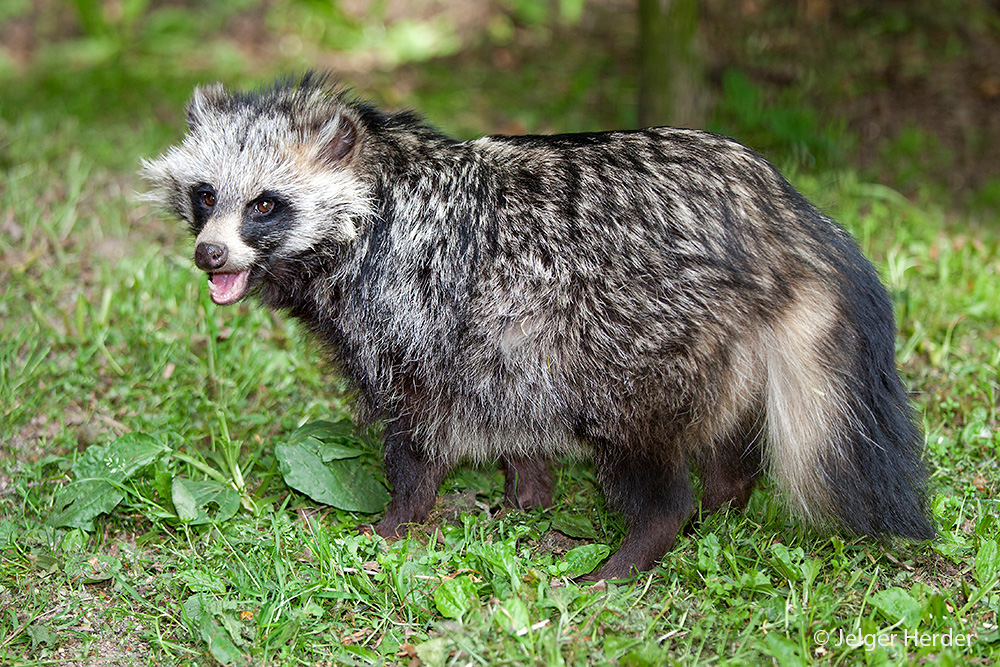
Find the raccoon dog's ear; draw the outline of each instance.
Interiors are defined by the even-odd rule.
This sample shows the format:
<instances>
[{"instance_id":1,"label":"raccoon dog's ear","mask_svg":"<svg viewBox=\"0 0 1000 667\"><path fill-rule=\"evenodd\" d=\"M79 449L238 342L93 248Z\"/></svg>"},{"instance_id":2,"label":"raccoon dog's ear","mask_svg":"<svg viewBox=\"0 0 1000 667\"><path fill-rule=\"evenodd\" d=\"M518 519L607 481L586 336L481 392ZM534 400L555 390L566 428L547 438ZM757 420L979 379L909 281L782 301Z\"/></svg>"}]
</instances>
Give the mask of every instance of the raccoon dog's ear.
<instances>
[{"instance_id":1,"label":"raccoon dog's ear","mask_svg":"<svg viewBox=\"0 0 1000 667\"><path fill-rule=\"evenodd\" d=\"M186 110L186 119L188 124L189 130L193 130L201 124L206 116L208 111L212 106L216 106L218 101L224 94L224 90L222 84L217 83L206 86L196 88Z\"/></svg>"},{"instance_id":2,"label":"raccoon dog's ear","mask_svg":"<svg viewBox=\"0 0 1000 667\"><path fill-rule=\"evenodd\" d=\"M340 163L353 153L358 137L357 127L354 122L342 113L338 113L336 117L325 125L319 132L317 136L318 155L320 159L331 165Z\"/></svg>"}]
</instances>

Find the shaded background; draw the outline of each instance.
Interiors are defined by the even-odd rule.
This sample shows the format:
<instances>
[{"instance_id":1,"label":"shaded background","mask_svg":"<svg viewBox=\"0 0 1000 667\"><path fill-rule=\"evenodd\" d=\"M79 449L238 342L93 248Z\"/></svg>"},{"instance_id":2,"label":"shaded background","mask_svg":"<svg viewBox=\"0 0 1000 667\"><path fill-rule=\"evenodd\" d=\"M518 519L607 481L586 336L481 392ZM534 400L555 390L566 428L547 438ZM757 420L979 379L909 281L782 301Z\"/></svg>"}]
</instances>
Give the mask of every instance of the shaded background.
<instances>
[{"instance_id":1,"label":"shaded background","mask_svg":"<svg viewBox=\"0 0 1000 667\"><path fill-rule=\"evenodd\" d=\"M387 107L417 107L441 128L462 138L487 133L574 131L638 126L640 79L661 84L644 94L656 96L667 73L691 70L698 93L694 115L653 113L647 123L698 125L735 136L787 169L854 168L911 196L921 193L974 208L1000 206L1000 2L981 0L675 0L673 6L693 6L690 58L678 58L678 48L657 48L655 35L673 34L644 12L646 32L654 35L645 70L640 62L640 13L638 0L340 0L223 0L205 3L146 0L6 0L0 8L0 116L5 122L27 114L58 128L85 153L125 169L138 154L154 152L180 133L180 109L195 82L219 79L232 83L263 80L277 73L317 68L331 71L358 92ZM90 128L120 126L122 136L138 133L137 141L111 146ZM0 124L0 161L14 163L10 124Z\"/></svg>"}]
</instances>

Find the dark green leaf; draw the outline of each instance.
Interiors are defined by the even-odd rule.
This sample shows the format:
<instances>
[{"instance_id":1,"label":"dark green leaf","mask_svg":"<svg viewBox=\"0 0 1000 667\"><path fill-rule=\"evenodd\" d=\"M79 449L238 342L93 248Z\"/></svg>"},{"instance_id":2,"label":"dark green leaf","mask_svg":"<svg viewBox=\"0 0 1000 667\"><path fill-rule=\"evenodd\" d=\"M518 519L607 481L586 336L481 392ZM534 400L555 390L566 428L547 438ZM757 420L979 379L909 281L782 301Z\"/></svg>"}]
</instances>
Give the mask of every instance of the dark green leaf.
<instances>
[{"instance_id":1,"label":"dark green leaf","mask_svg":"<svg viewBox=\"0 0 1000 667\"><path fill-rule=\"evenodd\" d=\"M39 644L43 644L49 647L55 647L59 645L60 641L59 635L43 624L37 624L33 623L27 626L26 631L31 641L31 648L36 650Z\"/></svg>"},{"instance_id":2,"label":"dark green leaf","mask_svg":"<svg viewBox=\"0 0 1000 667\"><path fill-rule=\"evenodd\" d=\"M219 575L206 570L196 569L190 569L177 572L177 578L186 584L189 589L194 592L205 593L211 593L221 595L225 593L227 589L226 581Z\"/></svg>"},{"instance_id":3,"label":"dark green leaf","mask_svg":"<svg viewBox=\"0 0 1000 667\"><path fill-rule=\"evenodd\" d=\"M773 556L772 563L775 568L784 578L794 582L799 580L802 575L800 568L796 564L795 560L800 560L803 556L801 548L796 549L794 553L789 550L785 545L779 543L772 546L771 550Z\"/></svg>"},{"instance_id":4,"label":"dark green leaf","mask_svg":"<svg viewBox=\"0 0 1000 667\"><path fill-rule=\"evenodd\" d=\"M59 489L54 498L54 511L50 514L45 523L54 527L74 527L89 531L93 528L92 519L100 514L112 511L124 497L124 494L108 481L97 479L87 479L71 483Z\"/></svg>"},{"instance_id":5,"label":"dark green leaf","mask_svg":"<svg viewBox=\"0 0 1000 667\"><path fill-rule=\"evenodd\" d=\"M470 607L472 598L476 593L476 584L467 576L462 576L442 582L434 592L433 598L437 609L445 618L460 619Z\"/></svg>"},{"instance_id":6,"label":"dark green leaf","mask_svg":"<svg viewBox=\"0 0 1000 667\"><path fill-rule=\"evenodd\" d=\"M74 476L78 479L91 478L104 478L120 482L130 477L142 468L151 463L169 450L154 437L144 433L130 433L124 435L107 445L90 446L73 467Z\"/></svg>"},{"instance_id":7,"label":"dark green leaf","mask_svg":"<svg viewBox=\"0 0 1000 667\"><path fill-rule=\"evenodd\" d=\"M192 525L226 521L234 515L239 507L239 496L234 489L214 481L194 481L183 478L175 478L172 483L171 494L175 510L179 519ZM214 506L214 513L209 510Z\"/></svg>"},{"instance_id":8,"label":"dark green leaf","mask_svg":"<svg viewBox=\"0 0 1000 667\"><path fill-rule=\"evenodd\" d=\"M718 573L720 568L720 563L723 559L721 546L717 536L713 532L706 535L702 536L697 545L698 553L698 566L704 573Z\"/></svg>"},{"instance_id":9,"label":"dark green leaf","mask_svg":"<svg viewBox=\"0 0 1000 667\"><path fill-rule=\"evenodd\" d=\"M197 502L191 492L183 482L181 478L174 478L171 489L171 498L178 518L183 522L190 522L198 517L198 511Z\"/></svg>"},{"instance_id":10,"label":"dark green leaf","mask_svg":"<svg viewBox=\"0 0 1000 667\"><path fill-rule=\"evenodd\" d=\"M589 539L591 540L599 538L590 518L581 514L571 514L559 512L553 520L551 525L551 529L559 532L569 537L579 539Z\"/></svg>"},{"instance_id":11,"label":"dark green leaf","mask_svg":"<svg viewBox=\"0 0 1000 667\"><path fill-rule=\"evenodd\" d=\"M324 463L339 459L353 458L361 455L363 450L349 443L359 443L354 424L347 420L332 422L319 420L305 424L294 431L289 438L287 444L298 444L307 447L319 456Z\"/></svg>"},{"instance_id":12,"label":"dark green leaf","mask_svg":"<svg viewBox=\"0 0 1000 667\"><path fill-rule=\"evenodd\" d=\"M226 629L215 615L221 615L220 609L212 609L211 599L203 597L202 594L195 594L188 598L183 605L185 613L194 623L213 656L217 661L225 665L236 663L243 655L232 641Z\"/></svg>"},{"instance_id":13,"label":"dark green leaf","mask_svg":"<svg viewBox=\"0 0 1000 667\"><path fill-rule=\"evenodd\" d=\"M1000 551L998 551L998 544L996 540L986 539L981 542L979 550L976 556L974 569L976 578L978 582L981 586L986 586L996 578L1000 572Z\"/></svg>"},{"instance_id":14,"label":"dark green leaf","mask_svg":"<svg viewBox=\"0 0 1000 667\"><path fill-rule=\"evenodd\" d=\"M567 576L576 577L591 572L607 557L610 552L610 548L606 545L602 544L587 544L575 548L569 551L565 557L565 562L568 567Z\"/></svg>"},{"instance_id":15,"label":"dark green leaf","mask_svg":"<svg viewBox=\"0 0 1000 667\"><path fill-rule=\"evenodd\" d=\"M319 456L306 444L280 444L274 449L285 483L319 502L350 511L373 513L381 511L389 500L389 496L384 487L355 460L337 460L325 466Z\"/></svg>"},{"instance_id":16,"label":"dark green leaf","mask_svg":"<svg viewBox=\"0 0 1000 667\"><path fill-rule=\"evenodd\" d=\"M102 513L111 511L124 497L121 487L127 479L168 451L166 447L150 435L142 433L129 433L106 445L90 446L73 467L75 481L61 488L55 496L53 513L48 517L46 524L55 527L70 526L88 530L92 529L92 519Z\"/></svg>"},{"instance_id":17,"label":"dark green leaf","mask_svg":"<svg viewBox=\"0 0 1000 667\"><path fill-rule=\"evenodd\" d=\"M905 628L916 628L922 613L922 605L902 588L892 587L875 593L869 599L870 604L879 611L884 618L891 623L897 623L902 620Z\"/></svg>"},{"instance_id":18,"label":"dark green leaf","mask_svg":"<svg viewBox=\"0 0 1000 667\"><path fill-rule=\"evenodd\" d=\"M765 640L767 651L775 660L779 667L805 667L808 663L802 656L796 644L786 637L781 635L777 632L769 632Z\"/></svg>"},{"instance_id":19,"label":"dark green leaf","mask_svg":"<svg viewBox=\"0 0 1000 667\"><path fill-rule=\"evenodd\" d=\"M527 634L531 625L530 614L526 604L521 598L515 595L511 597L502 604L496 616L501 627L509 631L514 634Z\"/></svg>"}]
</instances>

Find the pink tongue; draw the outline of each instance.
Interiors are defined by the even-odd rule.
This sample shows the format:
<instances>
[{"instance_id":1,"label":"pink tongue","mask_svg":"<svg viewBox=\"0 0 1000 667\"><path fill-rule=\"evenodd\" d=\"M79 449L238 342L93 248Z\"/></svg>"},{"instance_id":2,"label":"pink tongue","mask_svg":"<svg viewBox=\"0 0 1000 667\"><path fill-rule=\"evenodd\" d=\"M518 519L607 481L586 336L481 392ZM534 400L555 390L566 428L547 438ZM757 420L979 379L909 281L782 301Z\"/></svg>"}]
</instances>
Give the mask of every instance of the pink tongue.
<instances>
[{"instance_id":1,"label":"pink tongue","mask_svg":"<svg viewBox=\"0 0 1000 667\"><path fill-rule=\"evenodd\" d=\"M215 273L209 275L209 287L210 295L214 303L221 305L232 303L236 301L242 296L245 289L249 270L236 273Z\"/></svg>"}]
</instances>

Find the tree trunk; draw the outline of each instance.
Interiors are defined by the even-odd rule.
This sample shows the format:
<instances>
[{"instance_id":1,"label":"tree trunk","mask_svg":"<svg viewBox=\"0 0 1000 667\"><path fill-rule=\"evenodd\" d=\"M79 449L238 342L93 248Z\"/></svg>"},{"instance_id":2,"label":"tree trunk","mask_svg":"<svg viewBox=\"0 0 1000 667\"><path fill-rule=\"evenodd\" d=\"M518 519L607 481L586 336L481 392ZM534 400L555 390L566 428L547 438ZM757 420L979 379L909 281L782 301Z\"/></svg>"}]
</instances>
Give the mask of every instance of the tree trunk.
<instances>
[{"instance_id":1,"label":"tree trunk","mask_svg":"<svg viewBox=\"0 0 1000 667\"><path fill-rule=\"evenodd\" d=\"M699 127L703 125L706 102L706 93L698 44L698 0L639 0L639 86L638 119L641 127L668 125L684 127Z\"/></svg>"}]
</instances>

